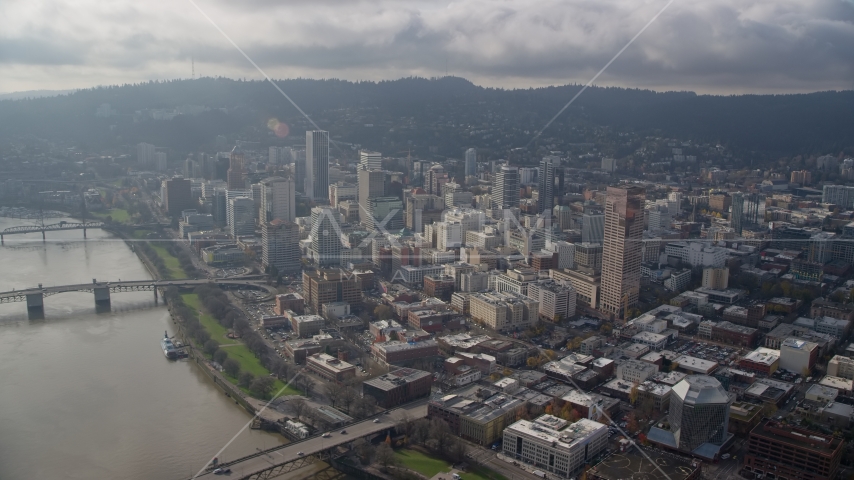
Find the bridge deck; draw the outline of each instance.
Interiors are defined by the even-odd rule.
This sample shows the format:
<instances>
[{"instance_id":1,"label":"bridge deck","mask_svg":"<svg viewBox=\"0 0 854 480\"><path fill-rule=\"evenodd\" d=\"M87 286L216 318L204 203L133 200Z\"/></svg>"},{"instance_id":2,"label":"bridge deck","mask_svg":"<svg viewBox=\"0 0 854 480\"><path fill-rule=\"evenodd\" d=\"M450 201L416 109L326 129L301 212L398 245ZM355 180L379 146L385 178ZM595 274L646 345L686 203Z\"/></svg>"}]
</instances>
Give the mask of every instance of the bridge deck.
<instances>
[{"instance_id":1,"label":"bridge deck","mask_svg":"<svg viewBox=\"0 0 854 480\"><path fill-rule=\"evenodd\" d=\"M127 291L150 290L154 288L166 288L170 286L197 286L212 283L225 286L247 286L260 287L270 291L266 286L255 280L219 279L212 280L208 279L199 279L197 280L144 280L88 283L45 287L41 288L37 287L5 292L0 292L0 303L7 303L21 301L26 301L26 295L40 293L44 296L49 296L60 293L71 292L90 292L97 288L109 288L111 293L115 293Z\"/></svg>"},{"instance_id":2,"label":"bridge deck","mask_svg":"<svg viewBox=\"0 0 854 480\"><path fill-rule=\"evenodd\" d=\"M411 419L424 418L427 413L427 399L392 410L389 415L382 414L378 416L380 423L374 423L372 418L345 427L348 434L341 434L339 430L332 431L330 439L319 436L269 449L260 453L220 464L232 469L232 478L244 478L269 469L275 466L287 464L329 449L336 446L348 443L359 438L379 433L392 427L406 416ZM220 477L211 471L198 475L197 479L211 479Z\"/></svg>"}]
</instances>

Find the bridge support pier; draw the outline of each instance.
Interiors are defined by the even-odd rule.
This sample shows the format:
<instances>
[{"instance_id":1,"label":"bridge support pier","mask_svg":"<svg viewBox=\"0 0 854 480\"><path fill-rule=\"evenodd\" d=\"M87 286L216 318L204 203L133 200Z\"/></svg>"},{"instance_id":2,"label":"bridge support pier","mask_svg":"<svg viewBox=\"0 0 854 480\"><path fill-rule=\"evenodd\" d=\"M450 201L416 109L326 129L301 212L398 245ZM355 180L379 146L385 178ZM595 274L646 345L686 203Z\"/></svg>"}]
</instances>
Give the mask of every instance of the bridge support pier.
<instances>
[{"instance_id":1,"label":"bridge support pier","mask_svg":"<svg viewBox=\"0 0 854 480\"><path fill-rule=\"evenodd\" d=\"M110 305L110 292L109 287L98 287L94 289L94 293L95 301L96 305Z\"/></svg>"},{"instance_id":2,"label":"bridge support pier","mask_svg":"<svg viewBox=\"0 0 854 480\"><path fill-rule=\"evenodd\" d=\"M155 304L159 303L158 302L158 292L157 287L154 287L153 290L154 294Z\"/></svg>"},{"instance_id":3,"label":"bridge support pier","mask_svg":"<svg viewBox=\"0 0 854 480\"><path fill-rule=\"evenodd\" d=\"M83 228L83 236L85 240L87 238L86 229L87 228Z\"/></svg>"},{"instance_id":4,"label":"bridge support pier","mask_svg":"<svg viewBox=\"0 0 854 480\"><path fill-rule=\"evenodd\" d=\"M43 242L46 241L46 233L43 229L41 232L43 237Z\"/></svg>"},{"instance_id":5,"label":"bridge support pier","mask_svg":"<svg viewBox=\"0 0 854 480\"><path fill-rule=\"evenodd\" d=\"M27 309L30 311L43 311L43 293L35 293L26 295Z\"/></svg>"},{"instance_id":6,"label":"bridge support pier","mask_svg":"<svg viewBox=\"0 0 854 480\"><path fill-rule=\"evenodd\" d=\"M1 233L0 236L0 245L4 245L4 237Z\"/></svg>"}]
</instances>

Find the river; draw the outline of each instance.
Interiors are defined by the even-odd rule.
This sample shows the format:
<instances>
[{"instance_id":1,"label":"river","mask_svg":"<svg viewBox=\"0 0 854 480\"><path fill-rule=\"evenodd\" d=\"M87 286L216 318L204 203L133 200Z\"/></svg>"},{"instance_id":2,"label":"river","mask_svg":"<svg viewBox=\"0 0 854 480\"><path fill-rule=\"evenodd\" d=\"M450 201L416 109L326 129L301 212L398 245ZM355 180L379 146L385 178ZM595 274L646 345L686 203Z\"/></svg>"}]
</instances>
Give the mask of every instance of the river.
<instances>
[{"instance_id":1,"label":"river","mask_svg":"<svg viewBox=\"0 0 854 480\"><path fill-rule=\"evenodd\" d=\"M152 292L114 293L110 312L97 313L92 293L65 293L45 298L44 319L29 319L24 302L0 305L0 479L178 479L192 476L249 421L250 415L231 401L190 361L167 361L159 347L164 331L174 334L174 326L163 303L156 306ZM40 234L8 236L0 250L0 291L32 287L87 282L152 278L126 243L99 230L87 232L89 239L83 242L82 231L48 232L44 244ZM281 436L246 429L219 458L229 460L282 442ZM27 221L0 218L0 230Z\"/></svg>"}]
</instances>

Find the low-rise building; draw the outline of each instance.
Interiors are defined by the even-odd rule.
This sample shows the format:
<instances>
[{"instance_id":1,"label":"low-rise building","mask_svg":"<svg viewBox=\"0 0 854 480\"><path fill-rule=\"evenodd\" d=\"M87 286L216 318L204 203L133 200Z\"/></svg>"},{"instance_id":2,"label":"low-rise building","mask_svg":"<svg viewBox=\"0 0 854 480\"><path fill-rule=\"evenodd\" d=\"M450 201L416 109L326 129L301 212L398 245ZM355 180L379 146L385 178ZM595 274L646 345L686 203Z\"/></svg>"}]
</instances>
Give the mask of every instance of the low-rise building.
<instances>
[{"instance_id":1,"label":"low-rise building","mask_svg":"<svg viewBox=\"0 0 854 480\"><path fill-rule=\"evenodd\" d=\"M307 368L322 377L330 381L343 382L352 379L356 377L356 367L340 359L324 353L317 353L306 357L306 364Z\"/></svg>"},{"instance_id":2,"label":"low-rise building","mask_svg":"<svg viewBox=\"0 0 854 480\"><path fill-rule=\"evenodd\" d=\"M780 353L780 367L788 371L804 375L809 376L818 359L818 353L819 349L817 344L794 338L788 338L781 344Z\"/></svg>"},{"instance_id":3,"label":"low-rise building","mask_svg":"<svg viewBox=\"0 0 854 480\"><path fill-rule=\"evenodd\" d=\"M828 362L827 371L827 375L849 379L854 379L854 359L840 355L836 355Z\"/></svg>"},{"instance_id":4,"label":"low-rise building","mask_svg":"<svg viewBox=\"0 0 854 480\"><path fill-rule=\"evenodd\" d=\"M819 381L820 385L833 388L839 391L841 395L847 396L851 396L854 389L854 380L827 375Z\"/></svg>"},{"instance_id":5,"label":"low-rise building","mask_svg":"<svg viewBox=\"0 0 854 480\"><path fill-rule=\"evenodd\" d=\"M644 331L637 334L632 337L632 342L643 344L649 346L653 350L660 350L666 346L668 340L667 336L657 333L653 333Z\"/></svg>"},{"instance_id":6,"label":"low-rise building","mask_svg":"<svg viewBox=\"0 0 854 480\"><path fill-rule=\"evenodd\" d=\"M433 379L433 375L429 372L407 368L401 368L384 375L365 381L362 385L363 394L371 396L377 400L377 404L383 408L389 408L415 400L430 395Z\"/></svg>"},{"instance_id":7,"label":"low-rise building","mask_svg":"<svg viewBox=\"0 0 854 480\"><path fill-rule=\"evenodd\" d=\"M837 389L817 384L813 384L806 392L804 398L807 400L815 401L825 403L834 402L839 395L839 391Z\"/></svg>"},{"instance_id":8,"label":"low-rise building","mask_svg":"<svg viewBox=\"0 0 854 480\"><path fill-rule=\"evenodd\" d=\"M428 358L438 356L438 345L435 340L425 340L417 342L408 342L394 341L380 342L373 344L371 348L372 354L376 360L386 365L395 364L402 364L414 361L421 358Z\"/></svg>"},{"instance_id":9,"label":"low-rise building","mask_svg":"<svg viewBox=\"0 0 854 480\"><path fill-rule=\"evenodd\" d=\"M325 319L319 315L300 315L292 317L291 323L292 329L297 336L303 338L307 338L312 336L318 334L325 325Z\"/></svg>"},{"instance_id":10,"label":"low-rise building","mask_svg":"<svg viewBox=\"0 0 854 480\"><path fill-rule=\"evenodd\" d=\"M742 368L747 370L769 375L773 374L780 367L780 351L763 347L760 347L739 360L738 365Z\"/></svg>"},{"instance_id":11,"label":"low-rise building","mask_svg":"<svg viewBox=\"0 0 854 480\"><path fill-rule=\"evenodd\" d=\"M757 425L762 418L762 406L745 402L735 402L730 406L729 415L729 432L741 436L748 435L751 430Z\"/></svg>"},{"instance_id":12,"label":"low-rise building","mask_svg":"<svg viewBox=\"0 0 854 480\"><path fill-rule=\"evenodd\" d=\"M776 478L822 480L831 480L836 478L843 451L843 443L842 439L816 431L781 423L767 418L761 421L749 434L748 452L745 456L743 469L748 473L755 475L773 474Z\"/></svg>"},{"instance_id":13,"label":"low-rise building","mask_svg":"<svg viewBox=\"0 0 854 480\"><path fill-rule=\"evenodd\" d=\"M480 445L488 445L501 438L503 430L515 420L517 415L525 409L525 401L503 393L499 393L491 396L482 401L458 394L440 395L434 396L428 403L427 419L438 418L444 420L449 426L453 433Z\"/></svg>"},{"instance_id":14,"label":"low-rise building","mask_svg":"<svg viewBox=\"0 0 854 480\"><path fill-rule=\"evenodd\" d=\"M690 375L695 374L706 375L710 375L719 365L715 362L685 355L681 355L673 362L677 364L678 369Z\"/></svg>"},{"instance_id":15,"label":"low-rise building","mask_svg":"<svg viewBox=\"0 0 854 480\"><path fill-rule=\"evenodd\" d=\"M657 373L658 369L655 365L638 360L629 360L620 364L616 370L617 379L623 380L635 384L642 383Z\"/></svg>"},{"instance_id":16,"label":"low-rise building","mask_svg":"<svg viewBox=\"0 0 854 480\"><path fill-rule=\"evenodd\" d=\"M548 418L541 417L534 421L519 420L505 429L502 443L504 455L563 478L570 477L605 449L607 445L608 435L607 426L584 418L561 430L555 426L563 425Z\"/></svg>"}]
</instances>

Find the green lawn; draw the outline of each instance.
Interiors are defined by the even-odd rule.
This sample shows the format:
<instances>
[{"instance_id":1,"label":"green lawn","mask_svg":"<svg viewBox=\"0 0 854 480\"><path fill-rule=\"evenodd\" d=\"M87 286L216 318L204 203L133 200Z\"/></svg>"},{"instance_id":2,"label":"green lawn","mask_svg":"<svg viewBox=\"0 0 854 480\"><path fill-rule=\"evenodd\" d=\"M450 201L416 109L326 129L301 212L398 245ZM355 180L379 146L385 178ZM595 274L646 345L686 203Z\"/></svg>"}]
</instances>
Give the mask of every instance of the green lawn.
<instances>
[{"instance_id":1,"label":"green lawn","mask_svg":"<svg viewBox=\"0 0 854 480\"><path fill-rule=\"evenodd\" d=\"M424 475L429 478L439 473L449 472L452 466L449 462L433 456L425 454L419 451L408 449L400 449L395 451L395 455L402 465L408 468ZM459 474L462 480L508 480L504 476L483 467L475 467L466 472L460 472Z\"/></svg>"},{"instance_id":2,"label":"green lawn","mask_svg":"<svg viewBox=\"0 0 854 480\"><path fill-rule=\"evenodd\" d=\"M225 344L232 343L232 341L224 336L228 333L228 330L224 327L211 315L207 313L203 313L199 318L200 323L202 324L211 336L211 338L221 344ZM197 311L202 310L201 302L196 294L182 294L181 296L185 304Z\"/></svg>"},{"instance_id":3,"label":"green lawn","mask_svg":"<svg viewBox=\"0 0 854 480\"><path fill-rule=\"evenodd\" d=\"M229 357L239 362L241 370L252 373L255 377L268 376L270 373L244 344L221 347L227 352ZM227 329L217 322L211 314L203 313L199 318L200 322L210 335L212 339L223 345L239 342L226 338ZM198 311L202 309L201 302L196 294L182 294L181 297L186 305ZM301 395L300 391L288 385L280 395ZM273 394L277 392L284 387L285 383L277 379L273 386ZM221 373L233 383L237 385L237 379L229 376L223 372ZM248 389L242 388L245 393L250 394Z\"/></svg>"},{"instance_id":4,"label":"green lawn","mask_svg":"<svg viewBox=\"0 0 854 480\"><path fill-rule=\"evenodd\" d=\"M123 223L130 223L131 220L130 215L127 210L123 209L113 208L115 209L110 209L104 212L91 212L92 215L101 219L104 219L108 216L110 216L114 222Z\"/></svg>"},{"instance_id":5,"label":"green lawn","mask_svg":"<svg viewBox=\"0 0 854 480\"><path fill-rule=\"evenodd\" d=\"M451 465L445 461L425 454L415 450L405 449L395 450L395 455L403 466L416 471L430 478L439 473L450 471Z\"/></svg>"},{"instance_id":6,"label":"green lawn","mask_svg":"<svg viewBox=\"0 0 854 480\"><path fill-rule=\"evenodd\" d=\"M167 270L171 279L184 279L188 277L181 267L178 259L169 252L166 248L151 242L150 245L163 260Z\"/></svg>"},{"instance_id":7,"label":"green lawn","mask_svg":"<svg viewBox=\"0 0 854 480\"><path fill-rule=\"evenodd\" d=\"M132 232L132 238L137 239L145 239L151 232L150 230L146 229L137 229Z\"/></svg>"}]
</instances>

